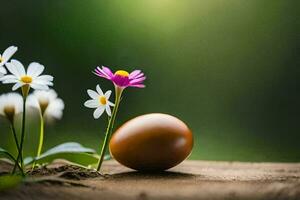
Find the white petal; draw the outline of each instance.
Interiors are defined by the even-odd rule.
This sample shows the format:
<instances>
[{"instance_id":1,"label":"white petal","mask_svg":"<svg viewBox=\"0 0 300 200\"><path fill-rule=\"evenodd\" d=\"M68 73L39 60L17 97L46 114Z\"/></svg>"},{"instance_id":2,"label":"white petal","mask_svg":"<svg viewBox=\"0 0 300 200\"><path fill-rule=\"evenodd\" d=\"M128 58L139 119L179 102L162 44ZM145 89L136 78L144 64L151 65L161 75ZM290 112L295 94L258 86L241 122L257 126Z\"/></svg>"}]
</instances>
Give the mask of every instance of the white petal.
<instances>
[{"instance_id":1,"label":"white petal","mask_svg":"<svg viewBox=\"0 0 300 200\"><path fill-rule=\"evenodd\" d=\"M3 81L13 79L17 79L16 76L12 75L7 75L5 76L1 78L0 77L0 81Z\"/></svg>"},{"instance_id":2,"label":"white petal","mask_svg":"<svg viewBox=\"0 0 300 200\"><path fill-rule=\"evenodd\" d=\"M7 48L4 52L2 56L4 60L4 62L7 62L18 49L18 48L14 46L11 46Z\"/></svg>"},{"instance_id":3,"label":"white petal","mask_svg":"<svg viewBox=\"0 0 300 200\"><path fill-rule=\"evenodd\" d=\"M5 115L4 112L4 107L9 106L11 106L15 108L15 114L17 114L22 111L22 104L23 106L22 96L20 94L16 93L6 93L1 95L0 96L0 115Z\"/></svg>"},{"instance_id":4,"label":"white petal","mask_svg":"<svg viewBox=\"0 0 300 200\"><path fill-rule=\"evenodd\" d=\"M43 84L31 83L30 85L33 89L40 90L49 90L49 87L48 86Z\"/></svg>"},{"instance_id":5,"label":"white petal","mask_svg":"<svg viewBox=\"0 0 300 200\"><path fill-rule=\"evenodd\" d=\"M13 86L12 90L14 91L23 86L24 84L25 83L18 82Z\"/></svg>"},{"instance_id":6,"label":"white petal","mask_svg":"<svg viewBox=\"0 0 300 200\"><path fill-rule=\"evenodd\" d=\"M9 71L14 75L18 77L16 78L21 78L19 77L26 75L26 74L23 64L16 60L11 60L11 62L10 63L6 63L6 66Z\"/></svg>"},{"instance_id":7,"label":"white petal","mask_svg":"<svg viewBox=\"0 0 300 200\"><path fill-rule=\"evenodd\" d=\"M65 107L65 105L62 99L58 98L54 101L53 100L53 104L52 102L50 106L56 109L61 109L62 111Z\"/></svg>"},{"instance_id":8,"label":"white petal","mask_svg":"<svg viewBox=\"0 0 300 200\"><path fill-rule=\"evenodd\" d=\"M61 119L63 114L63 110L65 106L63 101L61 100L63 99L58 98L51 102L50 103L46 110L45 115L47 115L49 117L53 117L57 119Z\"/></svg>"},{"instance_id":9,"label":"white petal","mask_svg":"<svg viewBox=\"0 0 300 200\"><path fill-rule=\"evenodd\" d=\"M27 97L27 106L28 106L40 109L40 107L37 99L35 95L31 94Z\"/></svg>"},{"instance_id":10,"label":"white petal","mask_svg":"<svg viewBox=\"0 0 300 200\"><path fill-rule=\"evenodd\" d=\"M39 76L34 79L33 78L33 83L41 85L52 86L53 86L53 82L51 81L53 81L53 77L49 75L41 75L43 76Z\"/></svg>"},{"instance_id":11,"label":"white petal","mask_svg":"<svg viewBox=\"0 0 300 200\"><path fill-rule=\"evenodd\" d=\"M32 83L38 84L41 85L53 86L53 82L43 80L37 79L35 79L35 81L34 79Z\"/></svg>"},{"instance_id":12,"label":"white petal","mask_svg":"<svg viewBox=\"0 0 300 200\"><path fill-rule=\"evenodd\" d=\"M42 75L37 77L36 76L36 80L38 80L51 81L49 82L53 81L54 77L53 79L53 76L49 75Z\"/></svg>"},{"instance_id":13,"label":"white petal","mask_svg":"<svg viewBox=\"0 0 300 200\"><path fill-rule=\"evenodd\" d=\"M58 110L54 111L55 110L49 111L49 108L47 108L44 115L47 117L51 117L50 118L52 117L57 119L61 119L63 115L63 114L62 110Z\"/></svg>"},{"instance_id":14,"label":"white petal","mask_svg":"<svg viewBox=\"0 0 300 200\"><path fill-rule=\"evenodd\" d=\"M105 94L106 99L109 99L112 92L111 90L108 90Z\"/></svg>"},{"instance_id":15,"label":"white petal","mask_svg":"<svg viewBox=\"0 0 300 200\"><path fill-rule=\"evenodd\" d=\"M18 82L19 80L15 77L17 76L11 75L7 75L5 76L0 78L0 82L1 80L3 84L14 83Z\"/></svg>"},{"instance_id":16,"label":"white petal","mask_svg":"<svg viewBox=\"0 0 300 200\"><path fill-rule=\"evenodd\" d=\"M105 109L104 107L99 107L94 111L93 115L95 119L98 119L103 113Z\"/></svg>"},{"instance_id":17,"label":"white petal","mask_svg":"<svg viewBox=\"0 0 300 200\"><path fill-rule=\"evenodd\" d=\"M7 72L5 68L1 66L0 67L0 73L2 74L6 74Z\"/></svg>"},{"instance_id":18,"label":"white petal","mask_svg":"<svg viewBox=\"0 0 300 200\"><path fill-rule=\"evenodd\" d=\"M110 115L111 117L111 110L109 105L106 105L106 111L109 117Z\"/></svg>"},{"instance_id":19,"label":"white petal","mask_svg":"<svg viewBox=\"0 0 300 200\"><path fill-rule=\"evenodd\" d=\"M89 89L90 90L87 90L88 95L92 98L95 99L96 99L100 96L99 95L98 93L94 91Z\"/></svg>"},{"instance_id":20,"label":"white petal","mask_svg":"<svg viewBox=\"0 0 300 200\"><path fill-rule=\"evenodd\" d=\"M115 104L109 101L108 100L108 105L111 106L115 106Z\"/></svg>"},{"instance_id":21,"label":"white petal","mask_svg":"<svg viewBox=\"0 0 300 200\"><path fill-rule=\"evenodd\" d=\"M92 108L97 108L99 106L99 102L96 100L87 100L84 104L85 107Z\"/></svg>"},{"instance_id":22,"label":"white petal","mask_svg":"<svg viewBox=\"0 0 300 200\"><path fill-rule=\"evenodd\" d=\"M49 101L51 102L56 100L60 100L62 99L57 99L58 96L55 90L54 89L50 89L47 94L48 94Z\"/></svg>"},{"instance_id":23,"label":"white petal","mask_svg":"<svg viewBox=\"0 0 300 200\"><path fill-rule=\"evenodd\" d=\"M96 88L97 91L100 96L104 95L103 94L103 91L101 89L99 85L97 85Z\"/></svg>"},{"instance_id":24,"label":"white petal","mask_svg":"<svg viewBox=\"0 0 300 200\"><path fill-rule=\"evenodd\" d=\"M16 79L15 79L9 79L2 81L3 84L7 84L16 83L20 81Z\"/></svg>"},{"instance_id":25,"label":"white petal","mask_svg":"<svg viewBox=\"0 0 300 200\"><path fill-rule=\"evenodd\" d=\"M28 75L34 78L40 75L44 70L44 66L36 62L32 62L29 66L27 70L27 75Z\"/></svg>"}]
</instances>

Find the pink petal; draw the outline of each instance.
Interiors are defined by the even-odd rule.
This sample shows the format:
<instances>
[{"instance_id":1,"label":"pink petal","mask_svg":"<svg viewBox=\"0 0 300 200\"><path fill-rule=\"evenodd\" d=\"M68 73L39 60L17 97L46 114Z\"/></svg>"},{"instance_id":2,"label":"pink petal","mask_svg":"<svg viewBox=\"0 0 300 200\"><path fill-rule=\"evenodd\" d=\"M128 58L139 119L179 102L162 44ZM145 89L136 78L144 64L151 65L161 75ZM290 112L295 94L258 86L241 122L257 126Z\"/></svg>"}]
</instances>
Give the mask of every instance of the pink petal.
<instances>
[{"instance_id":1,"label":"pink petal","mask_svg":"<svg viewBox=\"0 0 300 200\"><path fill-rule=\"evenodd\" d=\"M111 80L111 77L109 76L105 73L103 71L100 67L97 67L94 72L95 75L105 78L109 80Z\"/></svg>"},{"instance_id":2,"label":"pink petal","mask_svg":"<svg viewBox=\"0 0 300 200\"><path fill-rule=\"evenodd\" d=\"M98 71L102 73L104 75L109 79L111 79L115 76L114 75L109 68L105 67L102 66L102 70L100 67L97 67Z\"/></svg>"},{"instance_id":3,"label":"pink petal","mask_svg":"<svg viewBox=\"0 0 300 200\"><path fill-rule=\"evenodd\" d=\"M109 77L113 77L114 74L113 73L108 67L102 66L103 73L104 71Z\"/></svg>"},{"instance_id":4,"label":"pink petal","mask_svg":"<svg viewBox=\"0 0 300 200\"><path fill-rule=\"evenodd\" d=\"M108 79L105 75L100 72L99 72L95 70L96 71L91 72L100 77L102 77Z\"/></svg>"},{"instance_id":5,"label":"pink petal","mask_svg":"<svg viewBox=\"0 0 300 200\"><path fill-rule=\"evenodd\" d=\"M128 85L131 87L144 88L145 88L145 85L141 84L135 84L133 85Z\"/></svg>"},{"instance_id":6,"label":"pink petal","mask_svg":"<svg viewBox=\"0 0 300 200\"><path fill-rule=\"evenodd\" d=\"M145 73L141 73L135 77L135 79L139 78L145 75L143 74Z\"/></svg>"},{"instance_id":7,"label":"pink petal","mask_svg":"<svg viewBox=\"0 0 300 200\"><path fill-rule=\"evenodd\" d=\"M143 82L146 78L145 75L144 77L138 78L130 81L130 84L138 84Z\"/></svg>"},{"instance_id":8,"label":"pink petal","mask_svg":"<svg viewBox=\"0 0 300 200\"><path fill-rule=\"evenodd\" d=\"M133 79L134 78L141 73L141 70L135 70L129 74L129 79Z\"/></svg>"}]
</instances>

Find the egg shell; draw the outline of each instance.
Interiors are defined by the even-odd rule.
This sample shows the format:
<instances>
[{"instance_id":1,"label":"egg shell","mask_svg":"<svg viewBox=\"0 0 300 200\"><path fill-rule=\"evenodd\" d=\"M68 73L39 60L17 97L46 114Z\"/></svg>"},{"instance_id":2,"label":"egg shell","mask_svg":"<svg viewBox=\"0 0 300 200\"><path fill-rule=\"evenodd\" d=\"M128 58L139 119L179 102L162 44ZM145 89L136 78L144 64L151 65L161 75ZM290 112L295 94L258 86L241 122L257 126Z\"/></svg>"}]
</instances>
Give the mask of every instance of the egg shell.
<instances>
[{"instance_id":1,"label":"egg shell","mask_svg":"<svg viewBox=\"0 0 300 200\"><path fill-rule=\"evenodd\" d=\"M121 126L112 136L109 147L112 157L125 166L135 170L144 171L162 171L176 166L189 156L193 147L193 136L191 131L186 124L177 118L170 115L158 113L154 113L135 117L137 118L132 119Z\"/></svg>"}]
</instances>

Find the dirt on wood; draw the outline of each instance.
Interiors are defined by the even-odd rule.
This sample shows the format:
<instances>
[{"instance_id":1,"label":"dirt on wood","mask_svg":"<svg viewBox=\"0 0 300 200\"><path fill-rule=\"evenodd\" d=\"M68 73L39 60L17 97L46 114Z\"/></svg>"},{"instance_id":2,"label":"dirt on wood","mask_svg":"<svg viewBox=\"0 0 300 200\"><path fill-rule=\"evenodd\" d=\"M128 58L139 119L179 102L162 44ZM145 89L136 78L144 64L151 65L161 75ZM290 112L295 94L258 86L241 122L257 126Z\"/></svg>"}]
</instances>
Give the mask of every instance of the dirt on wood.
<instances>
[{"instance_id":1,"label":"dirt on wood","mask_svg":"<svg viewBox=\"0 0 300 200\"><path fill-rule=\"evenodd\" d=\"M46 167L40 167L29 173L29 179L16 188L0 192L0 199L10 200L11 199L29 199L38 200L69 199L76 200L87 199L91 200L96 199L112 200L119 199L123 200L132 199L182 199L186 200L201 199L293 199L300 199L300 163L252 163L230 162L194 161L186 161L170 170L158 173L142 173L134 171L122 166L114 161L105 161L101 174L91 169L88 170L59 161ZM0 174L5 174L11 169L7 164L1 163Z\"/></svg>"}]
</instances>

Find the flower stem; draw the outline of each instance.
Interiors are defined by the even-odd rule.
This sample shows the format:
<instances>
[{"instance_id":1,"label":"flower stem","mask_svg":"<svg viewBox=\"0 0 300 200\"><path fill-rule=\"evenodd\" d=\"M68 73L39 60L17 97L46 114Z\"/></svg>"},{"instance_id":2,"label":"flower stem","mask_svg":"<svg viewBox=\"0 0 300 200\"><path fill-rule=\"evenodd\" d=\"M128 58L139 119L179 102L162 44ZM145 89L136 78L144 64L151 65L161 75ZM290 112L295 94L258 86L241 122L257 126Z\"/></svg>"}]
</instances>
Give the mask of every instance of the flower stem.
<instances>
[{"instance_id":1,"label":"flower stem","mask_svg":"<svg viewBox=\"0 0 300 200\"><path fill-rule=\"evenodd\" d=\"M101 150L100 156L97 167L97 171L100 171L100 169L102 165L105 154L105 153L107 149L112 132L112 131L114 124L115 120L119 105L123 89L116 86L115 91L115 106L114 106L111 118L109 120L105 135L105 136Z\"/></svg>"},{"instance_id":2,"label":"flower stem","mask_svg":"<svg viewBox=\"0 0 300 200\"><path fill-rule=\"evenodd\" d=\"M13 123L11 123L11 130L13 134L15 142L18 152L19 152L20 149L18 139L16 133L15 127Z\"/></svg>"},{"instance_id":3,"label":"flower stem","mask_svg":"<svg viewBox=\"0 0 300 200\"><path fill-rule=\"evenodd\" d=\"M26 102L27 96L23 95L23 111L22 120L21 135L21 139L19 151L17 159L17 161L18 163L20 159L21 164L22 174L24 173L24 169L23 156L23 146L25 135L25 130L26 126L25 128L26 116Z\"/></svg>"},{"instance_id":4,"label":"flower stem","mask_svg":"<svg viewBox=\"0 0 300 200\"><path fill-rule=\"evenodd\" d=\"M42 112L40 112L40 128L39 143L36 157L39 157L42 151L43 144L44 138L44 120ZM36 163L34 161L32 168L33 170L34 168Z\"/></svg>"},{"instance_id":5,"label":"flower stem","mask_svg":"<svg viewBox=\"0 0 300 200\"><path fill-rule=\"evenodd\" d=\"M11 130L13 134L17 149L17 150L19 156L20 149L18 139L16 133L15 127L13 121L11 123ZM16 160L12 173L15 173L16 168L19 166L18 160L17 162Z\"/></svg>"}]
</instances>

